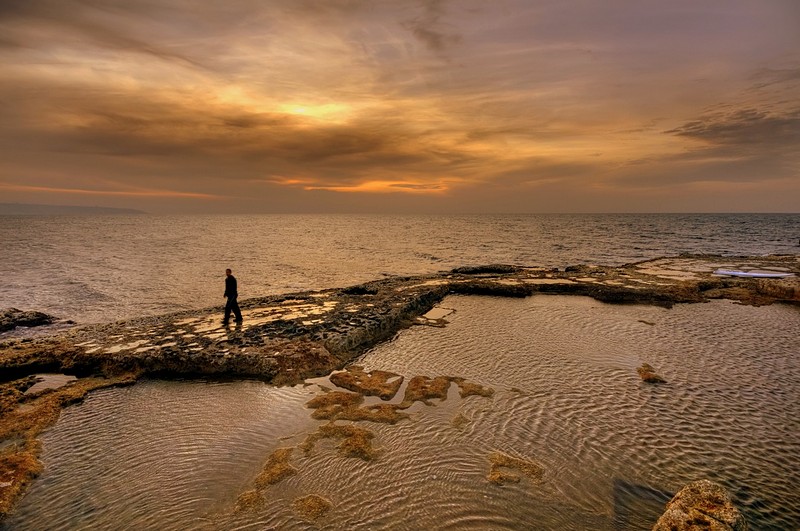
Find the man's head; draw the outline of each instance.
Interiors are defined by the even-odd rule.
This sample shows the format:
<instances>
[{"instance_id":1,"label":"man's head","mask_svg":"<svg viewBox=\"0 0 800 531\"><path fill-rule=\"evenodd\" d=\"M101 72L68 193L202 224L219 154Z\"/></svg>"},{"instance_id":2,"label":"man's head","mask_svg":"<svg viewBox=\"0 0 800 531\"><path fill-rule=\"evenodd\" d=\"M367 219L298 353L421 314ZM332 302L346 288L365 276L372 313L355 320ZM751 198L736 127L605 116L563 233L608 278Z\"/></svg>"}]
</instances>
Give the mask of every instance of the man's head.
<instances>
[{"instance_id":1,"label":"man's head","mask_svg":"<svg viewBox=\"0 0 800 531\"><path fill-rule=\"evenodd\" d=\"M232 272L231 269L226 269L225 272L226 276L231 276Z\"/></svg>"}]
</instances>

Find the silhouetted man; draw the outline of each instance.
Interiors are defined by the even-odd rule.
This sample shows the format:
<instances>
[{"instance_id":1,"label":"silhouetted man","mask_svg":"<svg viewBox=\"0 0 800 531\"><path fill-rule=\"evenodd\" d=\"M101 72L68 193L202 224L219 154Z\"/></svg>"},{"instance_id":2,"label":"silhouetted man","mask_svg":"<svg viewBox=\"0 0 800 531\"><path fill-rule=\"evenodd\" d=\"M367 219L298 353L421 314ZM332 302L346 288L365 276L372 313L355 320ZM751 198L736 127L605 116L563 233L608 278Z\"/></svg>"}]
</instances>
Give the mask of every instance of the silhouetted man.
<instances>
[{"instance_id":1,"label":"silhouetted man","mask_svg":"<svg viewBox=\"0 0 800 531\"><path fill-rule=\"evenodd\" d=\"M224 295L227 299L223 321L223 325L227 325L230 317L231 311L234 313L236 322L238 323L242 322L242 317L240 309L237 302L238 295L236 278L232 274L231 269L225 269L226 276L225 283L226 287Z\"/></svg>"}]
</instances>

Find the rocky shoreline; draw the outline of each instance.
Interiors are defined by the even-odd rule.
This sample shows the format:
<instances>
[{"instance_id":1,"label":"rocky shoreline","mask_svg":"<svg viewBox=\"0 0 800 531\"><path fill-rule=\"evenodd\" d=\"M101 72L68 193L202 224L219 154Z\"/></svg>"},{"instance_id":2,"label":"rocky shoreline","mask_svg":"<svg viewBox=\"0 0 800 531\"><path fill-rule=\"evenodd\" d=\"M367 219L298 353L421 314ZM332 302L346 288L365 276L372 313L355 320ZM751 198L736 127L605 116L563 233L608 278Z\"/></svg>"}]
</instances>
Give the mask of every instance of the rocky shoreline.
<instances>
[{"instance_id":1,"label":"rocky shoreline","mask_svg":"<svg viewBox=\"0 0 800 531\"><path fill-rule=\"evenodd\" d=\"M220 378L256 378L278 385L292 384L342 368L365 351L410 325L442 325L441 317L430 311L448 294L524 297L539 294L581 295L609 303L648 304L669 307L678 303L699 303L714 299L727 299L758 306L780 302L800 305L800 256L736 257L684 255L613 267L580 265L557 269L495 265L461 268L434 275L390 278L341 289L307 292L240 301L245 321L240 326L222 327L219 307L75 328L44 337L9 339L0 343L0 518L10 510L40 469L38 434L57 419L60 409L85 397L93 389L117 385L130 385L143 376L166 378L207 377ZM40 373L62 373L79 377L63 387L28 393ZM714 271L722 268L748 271L767 270L795 274L784 279L715 276Z\"/></svg>"},{"instance_id":2,"label":"rocky shoreline","mask_svg":"<svg viewBox=\"0 0 800 531\"><path fill-rule=\"evenodd\" d=\"M14 308L0 310L0 333L16 329L18 327L35 327L47 325L54 323L57 319L45 313L34 311L24 311Z\"/></svg>"}]
</instances>

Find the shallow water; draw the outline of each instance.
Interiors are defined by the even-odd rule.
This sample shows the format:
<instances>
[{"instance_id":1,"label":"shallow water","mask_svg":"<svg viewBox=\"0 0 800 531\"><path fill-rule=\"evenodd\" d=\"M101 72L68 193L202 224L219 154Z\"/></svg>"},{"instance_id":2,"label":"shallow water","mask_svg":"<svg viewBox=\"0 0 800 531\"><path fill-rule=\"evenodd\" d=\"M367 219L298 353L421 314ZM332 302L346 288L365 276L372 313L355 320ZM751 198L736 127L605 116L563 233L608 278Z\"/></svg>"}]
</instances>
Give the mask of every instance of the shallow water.
<instances>
[{"instance_id":1,"label":"shallow water","mask_svg":"<svg viewBox=\"0 0 800 531\"><path fill-rule=\"evenodd\" d=\"M317 385L277 388L256 382L219 383L154 381L93 393L84 404L69 408L44 438L45 471L5 527L11 529L91 528L96 529L309 529L648 529L662 512L664 498L692 480L707 478L727 486L753 529L795 529L800 527L800 369L796 333L800 326L799 308L779 305L756 308L721 301L664 309L646 306L612 306L581 297L539 296L526 299L450 296L440 306L453 309L444 328L415 326L366 354L360 362L368 369L382 368L409 376L459 375L496 389L494 397L459 397L454 385L446 401L412 407L412 419L393 426L360 423L374 431L382 454L372 463L338 456L331 443L320 443L308 458L296 449L291 461L299 473L267 489L264 509L251 513L232 514L237 495L248 489L269 454L278 447L296 446L322 422L313 420L303 404L320 391ZM543 480L497 486L486 481L490 453L497 450L538 462L544 469ZM320 494L334 504L329 513L312 524L292 512L291 500L309 494ZM669 382L655 387L641 382L635 369L647 361Z\"/></svg>"}]
</instances>

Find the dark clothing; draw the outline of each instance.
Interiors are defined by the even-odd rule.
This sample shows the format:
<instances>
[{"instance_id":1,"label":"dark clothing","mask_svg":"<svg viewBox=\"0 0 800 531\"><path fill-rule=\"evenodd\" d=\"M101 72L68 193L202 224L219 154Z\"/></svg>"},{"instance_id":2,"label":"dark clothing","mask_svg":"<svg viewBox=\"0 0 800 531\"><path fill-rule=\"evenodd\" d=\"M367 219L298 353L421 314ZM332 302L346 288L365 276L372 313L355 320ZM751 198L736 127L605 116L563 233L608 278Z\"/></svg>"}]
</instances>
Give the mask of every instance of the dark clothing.
<instances>
[{"instance_id":1,"label":"dark clothing","mask_svg":"<svg viewBox=\"0 0 800 531\"><path fill-rule=\"evenodd\" d=\"M238 297L237 284L236 278L232 275L228 275L225 280L225 290L224 297L229 297L227 298L233 297L234 299Z\"/></svg>"},{"instance_id":2,"label":"dark clothing","mask_svg":"<svg viewBox=\"0 0 800 531\"><path fill-rule=\"evenodd\" d=\"M225 311L223 321L225 323L229 322L230 317L232 311L237 322L242 322L242 315L236 297L228 297L227 302L225 307Z\"/></svg>"},{"instance_id":3,"label":"dark clothing","mask_svg":"<svg viewBox=\"0 0 800 531\"><path fill-rule=\"evenodd\" d=\"M224 314L223 323L228 323L231 313L233 313L237 322L242 322L242 315L237 300L238 296L237 287L237 282L234 276L230 275L225 279L226 287L224 296L227 297L227 301Z\"/></svg>"}]
</instances>

